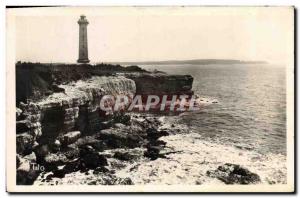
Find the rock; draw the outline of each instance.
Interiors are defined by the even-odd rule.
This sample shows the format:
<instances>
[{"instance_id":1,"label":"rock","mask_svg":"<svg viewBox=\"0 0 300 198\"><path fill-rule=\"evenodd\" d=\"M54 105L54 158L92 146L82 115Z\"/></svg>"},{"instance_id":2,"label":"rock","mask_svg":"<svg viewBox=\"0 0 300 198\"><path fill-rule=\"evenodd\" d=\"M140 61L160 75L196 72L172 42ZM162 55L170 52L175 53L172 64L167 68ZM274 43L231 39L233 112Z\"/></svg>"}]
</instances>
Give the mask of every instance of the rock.
<instances>
[{"instance_id":1,"label":"rock","mask_svg":"<svg viewBox=\"0 0 300 198\"><path fill-rule=\"evenodd\" d=\"M169 134L167 131L163 130L158 130L154 128L149 128L146 130L147 134L149 140L156 140L161 137L164 136L168 136Z\"/></svg>"},{"instance_id":2,"label":"rock","mask_svg":"<svg viewBox=\"0 0 300 198\"><path fill-rule=\"evenodd\" d=\"M107 160L103 155L101 155L97 152L91 147L90 146L86 146L86 147L80 149L80 159L82 163L83 163L86 168L94 169L100 166L106 166L108 165Z\"/></svg>"},{"instance_id":3,"label":"rock","mask_svg":"<svg viewBox=\"0 0 300 198\"><path fill-rule=\"evenodd\" d=\"M126 177L127 178L123 178L119 180L119 184L122 185L133 185L134 184L130 178Z\"/></svg>"},{"instance_id":4,"label":"rock","mask_svg":"<svg viewBox=\"0 0 300 198\"><path fill-rule=\"evenodd\" d=\"M50 149L48 145L46 144L44 145L39 145L34 148L34 152L35 152L37 158L37 162L39 163L43 163L44 161L45 156L49 154L50 153Z\"/></svg>"},{"instance_id":5,"label":"rock","mask_svg":"<svg viewBox=\"0 0 300 198\"><path fill-rule=\"evenodd\" d=\"M115 123L120 123L126 125L130 124L131 117L128 115L123 113L118 112L114 113L113 118L113 119Z\"/></svg>"},{"instance_id":6,"label":"rock","mask_svg":"<svg viewBox=\"0 0 300 198\"><path fill-rule=\"evenodd\" d=\"M16 167L18 168L19 167L21 163L20 161L20 157L17 153L16 158Z\"/></svg>"},{"instance_id":7,"label":"rock","mask_svg":"<svg viewBox=\"0 0 300 198\"><path fill-rule=\"evenodd\" d=\"M125 128L126 126L124 124L120 123L115 123L114 126L116 128Z\"/></svg>"},{"instance_id":8,"label":"rock","mask_svg":"<svg viewBox=\"0 0 300 198\"><path fill-rule=\"evenodd\" d=\"M16 133L18 134L27 132L31 129L27 126L27 121L25 120L20 120L22 121L17 121L16 124Z\"/></svg>"},{"instance_id":9,"label":"rock","mask_svg":"<svg viewBox=\"0 0 300 198\"><path fill-rule=\"evenodd\" d=\"M76 119L78 118L79 114L79 107L71 107L73 108L68 108L64 109L64 117L63 130L66 131L70 131L74 130Z\"/></svg>"},{"instance_id":10,"label":"rock","mask_svg":"<svg viewBox=\"0 0 300 198\"><path fill-rule=\"evenodd\" d=\"M158 95L158 96L167 94L168 95L176 95L174 94L181 95L192 95L192 90L191 92L193 81L193 77L189 75L170 75L162 73L139 73L135 72L133 73L127 73L125 76L130 79L134 80L134 81L136 85L136 94L139 94L144 96L153 95Z\"/></svg>"},{"instance_id":11,"label":"rock","mask_svg":"<svg viewBox=\"0 0 300 198\"><path fill-rule=\"evenodd\" d=\"M55 140L51 147L53 148L51 148L53 152L58 152L60 150L61 146L61 144L59 140Z\"/></svg>"},{"instance_id":12,"label":"rock","mask_svg":"<svg viewBox=\"0 0 300 198\"><path fill-rule=\"evenodd\" d=\"M139 156L135 154L132 154L127 151L118 151L116 152L115 152L113 157L117 159L125 161L129 161L139 158Z\"/></svg>"},{"instance_id":13,"label":"rock","mask_svg":"<svg viewBox=\"0 0 300 198\"><path fill-rule=\"evenodd\" d=\"M48 176L47 174L46 181L46 182L50 181L53 177L53 174L49 174Z\"/></svg>"},{"instance_id":14,"label":"rock","mask_svg":"<svg viewBox=\"0 0 300 198\"><path fill-rule=\"evenodd\" d=\"M61 145L60 141L59 140L55 140L54 145L58 147L62 146Z\"/></svg>"},{"instance_id":15,"label":"rock","mask_svg":"<svg viewBox=\"0 0 300 198\"><path fill-rule=\"evenodd\" d=\"M110 172L108 171L110 170L104 167L97 167L93 172L93 174L97 174Z\"/></svg>"},{"instance_id":16,"label":"rock","mask_svg":"<svg viewBox=\"0 0 300 198\"><path fill-rule=\"evenodd\" d=\"M17 134L16 137L16 141L17 153L20 154L24 155L29 154L32 152L32 148L35 141L33 136L28 133L23 133L21 134Z\"/></svg>"},{"instance_id":17,"label":"rock","mask_svg":"<svg viewBox=\"0 0 300 198\"><path fill-rule=\"evenodd\" d=\"M207 171L207 174L208 176L216 178L222 181L226 184L253 184L258 183L261 181L259 175L258 175L255 173L250 172L248 169L244 168L239 165L235 164L227 163L223 165L218 167L218 169L213 171Z\"/></svg>"},{"instance_id":18,"label":"rock","mask_svg":"<svg viewBox=\"0 0 300 198\"><path fill-rule=\"evenodd\" d=\"M99 89L103 87L107 94L111 94L120 91L124 93L135 91L135 85L134 81L126 78L125 77L113 76L116 72L126 72L128 71L133 72L135 71L140 72L145 71L140 68L126 67L104 64L93 65L87 64L82 65L70 64L61 64L55 65L51 64L31 63L16 63L16 100L17 104L24 102L28 99L40 99L46 96L50 96L55 94L59 95L59 94L63 95L64 93L68 94L68 87L61 85L70 85L70 86L80 80L92 84L91 78L98 77L105 80L95 82L97 83L90 92L92 92L95 87ZM78 85L73 87L79 87Z\"/></svg>"},{"instance_id":19,"label":"rock","mask_svg":"<svg viewBox=\"0 0 300 198\"><path fill-rule=\"evenodd\" d=\"M72 160L79 157L79 153L80 151L78 147L73 145L69 145L69 146L61 148L62 149L58 152L56 153L58 154L60 153L64 155L68 160Z\"/></svg>"},{"instance_id":20,"label":"rock","mask_svg":"<svg viewBox=\"0 0 300 198\"><path fill-rule=\"evenodd\" d=\"M64 92L65 90L66 89L62 88L55 84L53 84L52 87L53 92Z\"/></svg>"},{"instance_id":21,"label":"rock","mask_svg":"<svg viewBox=\"0 0 300 198\"><path fill-rule=\"evenodd\" d=\"M103 185L133 185L133 183L131 179L129 178L121 178L116 176L112 174L104 174L106 175L102 177L99 183Z\"/></svg>"},{"instance_id":22,"label":"rock","mask_svg":"<svg viewBox=\"0 0 300 198\"><path fill-rule=\"evenodd\" d=\"M33 165L36 165L36 157L34 153L31 154L23 157L18 156L19 161L19 165L17 169L17 185L32 185L35 180L38 176L40 172L39 170L33 169Z\"/></svg>"},{"instance_id":23,"label":"rock","mask_svg":"<svg viewBox=\"0 0 300 198\"><path fill-rule=\"evenodd\" d=\"M160 150L163 149L159 146L155 146L149 145L147 147L147 151L144 152L144 156L150 158L151 160L155 160L160 157L164 157L164 156L160 154Z\"/></svg>"},{"instance_id":24,"label":"rock","mask_svg":"<svg viewBox=\"0 0 300 198\"><path fill-rule=\"evenodd\" d=\"M102 140L97 139L93 136L85 136L80 138L76 141L76 142L70 145L70 146L75 147L90 146L92 147L99 152L102 152L106 147L106 146Z\"/></svg>"},{"instance_id":25,"label":"rock","mask_svg":"<svg viewBox=\"0 0 300 198\"><path fill-rule=\"evenodd\" d=\"M66 164L63 168L63 170L64 170L66 174L78 171L79 169L80 171L80 164L79 160L73 160L75 161L71 161L67 163Z\"/></svg>"},{"instance_id":26,"label":"rock","mask_svg":"<svg viewBox=\"0 0 300 198\"><path fill-rule=\"evenodd\" d=\"M59 169L52 171L53 173L52 177L63 178L65 177L66 171L63 169Z\"/></svg>"},{"instance_id":27,"label":"rock","mask_svg":"<svg viewBox=\"0 0 300 198\"><path fill-rule=\"evenodd\" d=\"M165 147L167 143L165 141L159 140L155 140L157 141L150 141L150 144L153 146L158 146Z\"/></svg>"},{"instance_id":28,"label":"rock","mask_svg":"<svg viewBox=\"0 0 300 198\"><path fill-rule=\"evenodd\" d=\"M89 185L96 185L98 183L96 181L92 181L87 184Z\"/></svg>"},{"instance_id":29,"label":"rock","mask_svg":"<svg viewBox=\"0 0 300 198\"><path fill-rule=\"evenodd\" d=\"M107 173L102 173L100 177L96 178L95 178L87 183L89 185L132 185L134 184L130 178L126 177L127 178L122 178L118 177L113 174Z\"/></svg>"},{"instance_id":30,"label":"rock","mask_svg":"<svg viewBox=\"0 0 300 198\"><path fill-rule=\"evenodd\" d=\"M101 122L101 128L103 129L107 129L113 126L114 121L112 119L110 120Z\"/></svg>"},{"instance_id":31,"label":"rock","mask_svg":"<svg viewBox=\"0 0 300 198\"><path fill-rule=\"evenodd\" d=\"M32 146L33 150L34 149L39 146L39 143L35 141L34 142Z\"/></svg>"},{"instance_id":32,"label":"rock","mask_svg":"<svg viewBox=\"0 0 300 198\"><path fill-rule=\"evenodd\" d=\"M47 155L46 155L44 159L45 163L50 164L57 166L64 165L67 161L68 163L68 159L64 154L60 153L51 153Z\"/></svg>"},{"instance_id":33,"label":"rock","mask_svg":"<svg viewBox=\"0 0 300 198\"><path fill-rule=\"evenodd\" d=\"M99 134L99 138L105 142L108 147L113 148L133 148L138 147L142 144L143 140L143 138L139 135L137 131L135 131L130 128L110 128L112 129L108 129L102 130Z\"/></svg>"},{"instance_id":34,"label":"rock","mask_svg":"<svg viewBox=\"0 0 300 198\"><path fill-rule=\"evenodd\" d=\"M59 136L59 140L63 146L66 146L73 143L77 141L81 135L81 132L79 131L71 131L73 132L69 132L65 134L60 137Z\"/></svg>"}]
</instances>

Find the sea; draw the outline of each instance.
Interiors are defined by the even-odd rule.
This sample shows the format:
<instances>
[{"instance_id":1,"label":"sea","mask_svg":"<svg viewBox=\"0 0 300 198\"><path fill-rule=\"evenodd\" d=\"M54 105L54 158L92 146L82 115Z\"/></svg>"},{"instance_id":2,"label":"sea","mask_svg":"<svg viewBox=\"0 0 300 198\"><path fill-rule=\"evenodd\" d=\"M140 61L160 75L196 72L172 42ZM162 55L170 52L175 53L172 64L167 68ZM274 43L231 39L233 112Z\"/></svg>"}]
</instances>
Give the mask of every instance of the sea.
<instances>
[{"instance_id":1,"label":"sea","mask_svg":"<svg viewBox=\"0 0 300 198\"><path fill-rule=\"evenodd\" d=\"M158 70L171 74L191 75L194 79L193 84L193 91L198 95L209 100L217 100L218 104L213 104L194 112L187 112L177 116L167 116L163 117L166 124L176 123L187 129L187 133L174 135L162 138L173 151L179 151L169 156L168 160L160 159L139 165L136 174L129 171L127 172L135 183L176 184L186 183L196 184L194 183L205 184L217 181L207 177L206 171L215 169L225 163L233 163L238 164L260 175L262 182L269 184L286 183L286 149L287 145L286 138L286 74L284 66L275 66L267 64L243 64L227 65L211 64L209 65L142 65L141 67L150 71Z\"/></svg>"}]
</instances>

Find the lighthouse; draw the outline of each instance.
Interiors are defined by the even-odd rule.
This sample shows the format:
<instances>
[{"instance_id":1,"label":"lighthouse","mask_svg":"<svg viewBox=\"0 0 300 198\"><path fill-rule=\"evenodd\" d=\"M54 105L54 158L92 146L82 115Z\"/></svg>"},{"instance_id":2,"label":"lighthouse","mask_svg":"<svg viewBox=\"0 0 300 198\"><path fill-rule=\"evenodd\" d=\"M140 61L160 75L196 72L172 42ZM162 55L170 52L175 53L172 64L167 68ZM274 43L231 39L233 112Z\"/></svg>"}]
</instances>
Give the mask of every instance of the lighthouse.
<instances>
[{"instance_id":1,"label":"lighthouse","mask_svg":"<svg viewBox=\"0 0 300 198\"><path fill-rule=\"evenodd\" d=\"M88 49L87 32L87 26L89 23L84 15L81 15L79 21L78 19L79 29L79 57L77 61L79 63L88 63L90 62L88 58Z\"/></svg>"}]
</instances>

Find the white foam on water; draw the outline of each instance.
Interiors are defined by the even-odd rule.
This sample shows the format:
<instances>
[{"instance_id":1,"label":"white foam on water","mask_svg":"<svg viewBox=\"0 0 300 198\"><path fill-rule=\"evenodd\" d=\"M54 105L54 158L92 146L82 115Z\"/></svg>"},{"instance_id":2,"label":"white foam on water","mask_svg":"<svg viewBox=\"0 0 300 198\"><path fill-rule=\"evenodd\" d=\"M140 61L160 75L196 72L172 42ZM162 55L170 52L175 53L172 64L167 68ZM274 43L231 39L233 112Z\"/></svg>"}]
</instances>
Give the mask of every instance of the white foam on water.
<instances>
[{"instance_id":1,"label":"white foam on water","mask_svg":"<svg viewBox=\"0 0 300 198\"><path fill-rule=\"evenodd\" d=\"M130 177L135 184L212 184L225 184L218 180L218 179L207 176L206 172L210 170L214 170L218 168L218 166L228 163L238 164L259 175L263 184L269 184L286 183L286 176L287 172L286 167L286 160L284 155L276 154L260 154L253 151L248 151L239 149L232 146L219 144L203 140L199 134L193 133L188 134L179 134L160 138L167 142L167 148L176 153L167 155L166 159L162 158L152 161L144 158L142 161L135 163L120 171L117 171L117 175L121 177Z\"/></svg>"}]
</instances>

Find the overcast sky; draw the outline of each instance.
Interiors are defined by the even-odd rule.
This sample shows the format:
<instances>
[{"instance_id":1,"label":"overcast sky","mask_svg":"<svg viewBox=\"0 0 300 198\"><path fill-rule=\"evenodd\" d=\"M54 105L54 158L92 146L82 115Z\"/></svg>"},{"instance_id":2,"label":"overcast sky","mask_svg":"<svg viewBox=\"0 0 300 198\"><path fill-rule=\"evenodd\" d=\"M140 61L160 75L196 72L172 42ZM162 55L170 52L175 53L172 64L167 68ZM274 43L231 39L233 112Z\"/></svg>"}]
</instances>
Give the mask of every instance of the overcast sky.
<instances>
[{"instance_id":1,"label":"overcast sky","mask_svg":"<svg viewBox=\"0 0 300 198\"><path fill-rule=\"evenodd\" d=\"M16 55L16 60L38 62L75 62L78 58L78 34L79 30L77 22L81 14L85 14L89 22L88 29L88 39L89 59L93 62L122 61L129 61L203 59L229 59L252 60L263 60L271 62L286 63L292 58L293 40L293 10L289 8L249 8L236 7L232 8L210 7L197 8L193 7L186 7L166 8L159 8L44 8L15 11ZM9 11L7 17L11 17Z\"/></svg>"}]
</instances>

